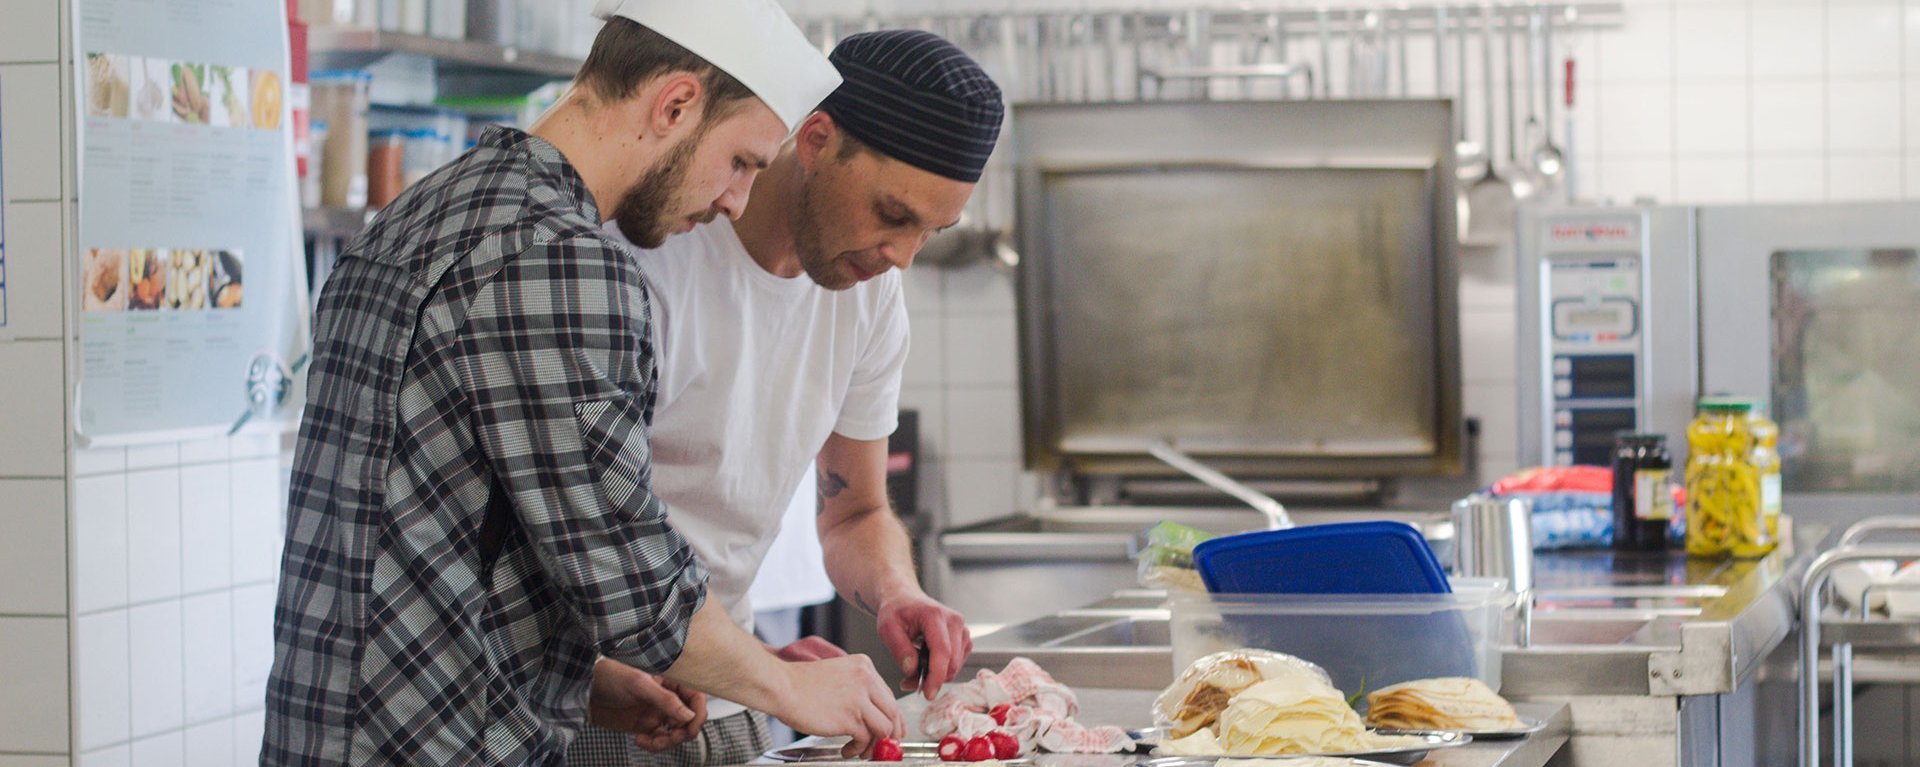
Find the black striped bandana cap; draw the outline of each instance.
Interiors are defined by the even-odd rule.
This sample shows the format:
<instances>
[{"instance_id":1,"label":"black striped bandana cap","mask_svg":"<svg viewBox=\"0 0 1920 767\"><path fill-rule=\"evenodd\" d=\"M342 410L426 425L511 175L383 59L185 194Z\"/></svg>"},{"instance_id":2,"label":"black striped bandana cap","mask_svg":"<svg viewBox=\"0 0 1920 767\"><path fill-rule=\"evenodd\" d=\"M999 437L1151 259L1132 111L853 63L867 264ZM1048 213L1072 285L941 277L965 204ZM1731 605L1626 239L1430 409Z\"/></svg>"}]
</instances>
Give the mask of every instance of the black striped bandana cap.
<instances>
[{"instance_id":1,"label":"black striped bandana cap","mask_svg":"<svg viewBox=\"0 0 1920 767\"><path fill-rule=\"evenodd\" d=\"M916 30L884 30L848 36L836 46L828 58L838 69L844 82L819 105L841 127L863 143L885 155L941 176L969 183L978 181L997 140L1005 112L1000 89L978 64L963 51L938 35Z\"/></svg>"}]
</instances>

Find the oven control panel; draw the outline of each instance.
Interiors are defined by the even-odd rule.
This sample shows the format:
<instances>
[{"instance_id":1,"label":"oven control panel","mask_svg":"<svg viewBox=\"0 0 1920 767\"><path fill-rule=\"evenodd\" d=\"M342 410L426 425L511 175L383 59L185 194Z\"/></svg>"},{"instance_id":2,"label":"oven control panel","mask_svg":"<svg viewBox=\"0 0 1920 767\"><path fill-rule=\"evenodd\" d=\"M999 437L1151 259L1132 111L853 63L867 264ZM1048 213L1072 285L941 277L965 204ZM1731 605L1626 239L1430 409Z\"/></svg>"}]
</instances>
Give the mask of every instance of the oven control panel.
<instances>
[{"instance_id":1,"label":"oven control panel","mask_svg":"<svg viewBox=\"0 0 1920 767\"><path fill-rule=\"evenodd\" d=\"M1617 432L1635 430L1638 422L1639 382L1642 377L1643 300L1641 254L1632 252L1604 253L1581 251L1548 254L1546 261L1544 319L1548 370L1546 400L1551 418L1551 453L1554 465L1609 465Z\"/></svg>"}]
</instances>

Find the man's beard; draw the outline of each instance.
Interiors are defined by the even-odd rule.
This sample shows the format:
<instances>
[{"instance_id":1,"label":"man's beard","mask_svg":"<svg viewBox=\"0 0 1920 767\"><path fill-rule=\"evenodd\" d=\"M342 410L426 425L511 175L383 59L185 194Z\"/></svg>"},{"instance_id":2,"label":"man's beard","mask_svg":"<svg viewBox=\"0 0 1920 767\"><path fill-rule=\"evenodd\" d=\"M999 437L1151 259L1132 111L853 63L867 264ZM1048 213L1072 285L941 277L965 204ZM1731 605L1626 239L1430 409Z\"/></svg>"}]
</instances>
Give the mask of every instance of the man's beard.
<instances>
[{"instance_id":1,"label":"man's beard","mask_svg":"<svg viewBox=\"0 0 1920 767\"><path fill-rule=\"evenodd\" d=\"M689 173L692 157L700 136L692 136L675 145L662 160L625 193L615 206L613 218L622 233L637 246L647 249L659 248L677 225L677 212L684 206L684 196L680 189ZM712 220L714 214L710 211L702 222Z\"/></svg>"},{"instance_id":2,"label":"man's beard","mask_svg":"<svg viewBox=\"0 0 1920 767\"><path fill-rule=\"evenodd\" d=\"M793 225L793 238L797 256L804 270L817 285L830 290L846 290L858 282L836 269L837 261L823 246L820 219L814 206L813 181L810 177L802 187Z\"/></svg>"}]
</instances>

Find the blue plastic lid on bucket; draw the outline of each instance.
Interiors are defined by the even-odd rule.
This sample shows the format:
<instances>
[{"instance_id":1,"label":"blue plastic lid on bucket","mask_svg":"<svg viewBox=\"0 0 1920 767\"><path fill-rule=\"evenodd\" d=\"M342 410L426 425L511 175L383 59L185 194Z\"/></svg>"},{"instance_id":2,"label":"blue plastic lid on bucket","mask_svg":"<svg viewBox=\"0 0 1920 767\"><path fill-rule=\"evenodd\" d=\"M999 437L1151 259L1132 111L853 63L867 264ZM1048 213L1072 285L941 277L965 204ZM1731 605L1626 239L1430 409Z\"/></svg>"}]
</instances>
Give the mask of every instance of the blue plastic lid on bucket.
<instances>
[{"instance_id":1,"label":"blue plastic lid on bucket","mask_svg":"<svg viewBox=\"0 0 1920 767\"><path fill-rule=\"evenodd\" d=\"M1444 594L1452 592L1443 568L1419 530L1408 524L1390 520L1316 525L1220 537L1201 543L1193 550L1194 563L1208 590L1213 593L1282 594Z\"/></svg>"}]
</instances>

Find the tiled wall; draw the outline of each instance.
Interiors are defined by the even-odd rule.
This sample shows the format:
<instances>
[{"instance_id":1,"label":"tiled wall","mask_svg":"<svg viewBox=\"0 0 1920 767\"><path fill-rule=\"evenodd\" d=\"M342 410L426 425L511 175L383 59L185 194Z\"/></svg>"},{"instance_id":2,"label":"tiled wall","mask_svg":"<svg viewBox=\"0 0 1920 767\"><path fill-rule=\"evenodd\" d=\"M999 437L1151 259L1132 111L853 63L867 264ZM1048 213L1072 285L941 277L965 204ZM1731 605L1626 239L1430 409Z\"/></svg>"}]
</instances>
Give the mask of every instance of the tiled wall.
<instances>
[{"instance_id":1,"label":"tiled wall","mask_svg":"<svg viewBox=\"0 0 1920 767\"><path fill-rule=\"evenodd\" d=\"M7 0L0 6L0 147L5 197L7 324L0 327L0 767L251 765L257 763L284 497L279 436L271 433L126 448L71 450L67 436L76 307L66 302L75 256L70 40L66 0Z\"/></svg>"},{"instance_id":2,"label":"tiled wall","mask_svg":"<svg viewBox=\"0 0 1920 767\"><path fill-rule=\"evenodd\" d=\"M1583 197L1692 203L1809 202L1920 197L1920 0L1625 0L1626 24L1620 29L1564 35L1556 40L1557 57L1574 56L1580 73L1574 135L1579 189ZM908 278L915 333L905 404L941 411L927 432L936 470L923 490L930 507L962 522L997 516L1024 505L1036 484L1017 470L1018 432L1013 386L999 379L1015 368L1011 316L1005 308L1012 278L979 266L964 273L915 268ZM1482 476L1501 474L1517 464L1515 299L1510 248L1462 250L1461 312L1465 409L1483 422ZM1241 5L1170 0L785 0L796 16L1052 10ZM1485 136L1478 42L1469 52L1469 136ZM1433 94L1432 43L1415 40L1409 50L1414 95ZM1296 57L1318 59L1312 40L1296 40ZM1501 157L1506 156L1505 113L1494 124ZM1505 77L1496 77L1495 91L1504 101ZM1504 60L1496 49L1495 73L1504 74ZM1313 7L1296 1L1277 7Z\"/></svg>"}]
</instances>

